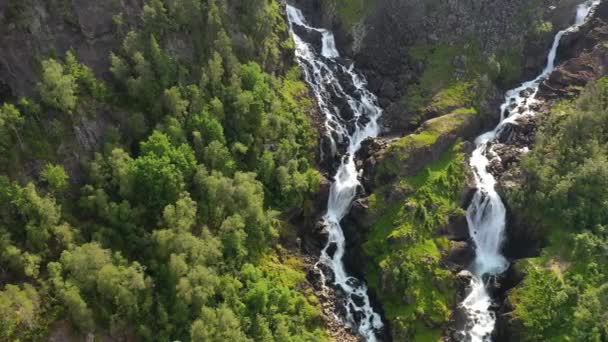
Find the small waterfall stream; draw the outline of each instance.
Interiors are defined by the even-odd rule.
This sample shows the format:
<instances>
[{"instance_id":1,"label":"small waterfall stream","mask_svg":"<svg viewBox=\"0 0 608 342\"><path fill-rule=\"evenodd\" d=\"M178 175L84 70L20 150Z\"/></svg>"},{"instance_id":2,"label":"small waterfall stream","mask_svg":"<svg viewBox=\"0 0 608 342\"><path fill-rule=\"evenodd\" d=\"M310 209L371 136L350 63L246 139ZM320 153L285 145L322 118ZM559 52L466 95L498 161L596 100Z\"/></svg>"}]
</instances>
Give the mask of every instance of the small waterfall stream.
<instances>
[{"instance_id":1,"label":"small waterfall stream","mask_svg":"<svg viewBox=\"0 0 608 342\"><path fill-rule=\"evenodd\" d=\"M340 222L348 212L360 185L359 179L360 171L356 169L355 156L365 138L378 136L379 130L377 122L382 113L377 103L377 98L367 90L365 78L355 71L353 65L345 66L336 48L334 37L330 31L310 26L299 9L287 4L287 14L296 47L296 56L299 64L324 116L327 135L330 141L331 157L340 157L340 163L330 189L327 212L323 219L328 235L328 242L321 252L319 263L331 269L331 274L324 274L323 268L319 267L325 284L325 278L333 278L333 284L339 294L337 305L343 306L345 314L339 318L367 341L372 342L377 340L376 334L383 326L380 315L372 308L365 283L347 274L342 259L345 253L345 237ZM321 41L305 41L311 37ZM314 44L321 42L320 47Z\"/></svg>"},{"instance_id":2,"label":"small waterfall stream","mask_svg":"<svg viewBox=\"0 0 608 342\"><path fill-rule=\"evenodd\" d=\"M475 140L476 146L470 160L470 165L474 172L478 189L467 211L467 219L470 235L475 243L476 258L471 268L473 275L470 285L470 292L462 304L468 316L468 323L464 333L467 341L478 342L489 341L495 325L495 313L489 309L493 300L487 290L487 286L494 276L501 274L509 267L509 262L502 256L501 251L505 232L506 212L504 204L495 189L496 180L487 168L491 159L497 157L492 150L492 144L507 123L515 123L518 118L528 115L534 115L534 104L539 102L536 98L540 84L548 77L555 68L556 54L562 38L565 34L575 31L586 21L592 11L601 1L597 0L588 0L578 6L574 24L568 28L557 33L547 58L547 65L539 76L506 93L504 103L500 106L501 116L500 123L492 130L481 135Z\"/></svg>"}]
</instances>

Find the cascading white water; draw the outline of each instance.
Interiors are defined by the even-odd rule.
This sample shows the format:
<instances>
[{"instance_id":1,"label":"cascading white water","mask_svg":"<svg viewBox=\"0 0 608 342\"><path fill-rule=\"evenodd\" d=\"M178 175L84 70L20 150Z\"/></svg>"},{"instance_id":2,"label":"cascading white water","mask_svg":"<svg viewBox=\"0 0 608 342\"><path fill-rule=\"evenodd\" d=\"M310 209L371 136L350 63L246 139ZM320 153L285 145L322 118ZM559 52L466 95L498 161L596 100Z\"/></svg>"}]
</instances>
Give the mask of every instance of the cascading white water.
<instances>
[{"instance_id":1,"label":"cascading white water","mask_svg":"<svg viewBox=\"0 0 608 342\"><path fill-rule=\"evenodd\" d=\"M474 172L478 189L467 211L467 220L471 237L475 243L476 258L472 267L473 276L470 285L470 292L462 304L468 316L469 321L465 333L467 340L475 342L489 341L495 324L495 313L489 309L493 301L486 288L488 282L493 276L503 273L508 267L510 263L501 255L501 249L504 237L506 213L502 200L495 189L496 179L487 169L491 158L497 157L492 150L492 143L508 123L514 124L518 118L528 115L534 115L534 104L538 103L536 96L540 85L554 70L557 51L562 38L566 34L577 30L587 19L592 11L601 1L597 0L589 0L578 6L574 25L557 33L555 37L547 59L547 64L541 74L533 80L524 83L520 86L507 92L504 103L500 106L501 116L500 123L491 131L484 133L475 140L476 148L472 154L470 164Z\"/></svg>"},{"instance_id":2,"label":"cascading white water","mask_svg":"<svg viewBox=\"0 0 608 342\"><path fill-rule=\"evenodd\" d=\"M383 327L382 319L371 306L366 285L361 281L347 274L342 261L345 251L345 235L339 223L348 212L360 186L359 175L355 162L355 154L359 150L362 141L369 137L375 137L379 132L377 121L383 111L377 106L377 98L367 90L365 79L354 71L353 66L346 67L340 61L333 34L329 31L308 25L301 11L293 6L287 5L287 12L291 30L296 46L296 56L321 110L325 117L325 124L331 144L331 156L338 154L338 144L347 145L330 190L327 212L323 219L328 233L327 245L322 250L319 262L333 270L334 285L342 291L344 296L341 300L346 312L344 317L340 317L345 323L356 331L367 341L373 342L377 340L376 332ZM321 52L316 52L313 46L302 39L296 32L296 28L321 35ZM331 100L338 98L346 103L352 116L345 115ZM346 80L348 86L346 90L341 83L340 79Z\"/></svg>"}]
</instances>

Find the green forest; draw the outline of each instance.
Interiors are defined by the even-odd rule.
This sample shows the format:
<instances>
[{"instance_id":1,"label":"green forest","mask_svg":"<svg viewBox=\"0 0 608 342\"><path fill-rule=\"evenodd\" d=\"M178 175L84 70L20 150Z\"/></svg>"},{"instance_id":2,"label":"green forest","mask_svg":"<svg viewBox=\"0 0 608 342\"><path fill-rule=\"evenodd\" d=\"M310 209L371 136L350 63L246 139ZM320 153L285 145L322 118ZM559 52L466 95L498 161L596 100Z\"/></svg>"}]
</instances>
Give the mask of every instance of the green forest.
<instances>
[{"instance_id":1,"label":"green forest","mask_svg":"<svg viewBox=\"0 0 608 342\"><path fill-rule=\"evenodd\" d=\"M113 334L144 341L319 341L327 339L317 299L305 283L302 259L280 246L282 241L293 241L294 229L286 221L286 213L292 208L306 208L321 179L314 166L317 138L309 113L313 105L290 52L293 45L278 1L176 0L147 0L139 26L127 27L120 12L113 17L122 46L108 56L110 79L101 80L73 54L40 56L39 79L34 96L11 99L0 107L0 259L3 285L0 294L0 341L42 341L58 322L68 322L76 333ZM78 148L73 127L98 119L108 124L99 151L82 157L70 171L63 163ZM191 49L186 56L166 48L175 36L187 37ZM22 20L20 5L11 1L15 21ZM33 175L22 172L35 163Z\"/></svg>"},{"instance_id":2,"label":"green forest","mask_svg":"<svg viewBox=\"0 0 608 342\"><path fill-rule=\"evenodd\" d=\"M545 245L540 257L519 261L517 267L526 274L522 286L514 289L511 298L515 306L513 318L518 319L522 325L520 337L522 341L585 341L602 342L608 335L608 253L608 214L606 210L608 203L608 153L606 146L608 139L608 78L603 78L586 86L582 93L574 99L562 101L553 107L541 124L539 137L534 150L524 159L521 167L528 180L523 187L508 193L509 200L537 229L536 233L544 237Z\"/></svg>"}]
</instances>

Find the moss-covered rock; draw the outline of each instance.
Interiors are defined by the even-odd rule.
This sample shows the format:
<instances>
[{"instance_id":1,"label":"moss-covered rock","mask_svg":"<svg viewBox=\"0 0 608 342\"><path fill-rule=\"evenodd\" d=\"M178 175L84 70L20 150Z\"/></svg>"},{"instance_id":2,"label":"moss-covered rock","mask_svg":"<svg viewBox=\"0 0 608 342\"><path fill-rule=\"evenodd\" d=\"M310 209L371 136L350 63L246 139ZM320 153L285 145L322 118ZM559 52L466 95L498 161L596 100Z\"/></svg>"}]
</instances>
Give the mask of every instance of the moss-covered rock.
<instances>
[{"instance_id":1,"label":"moss-covered rock","mask_svg":"<svg viewBox=\"0 0 608 342\"><path fill-rule=\"evenodd\" d=\"M392 142L386 149L376 156L374 162L376 167L370 169L374 187L389 183L398 178L414 176L419 170L438 158L459 138L472 136L479 126L479 122L476 118L478 113L472 108L460 108L449 114L426 121L414 134L407 135Z\"/></svg>"},{"instance_id":2,"label":"moss-covered rock","mask_svg":"<svg viewBox=\"0 0 608 342\"><path fill-rule=\"evenodd\" d=\"M442 261L450 245L446 237L440 236L439 231L451 217L465 214L460 206L460 193L466 181L463 148L461 143L452 143L451 147L432 163L410 176L400 177L378 189L369 197L369 208L375 220L363 249L371 260L367 276L368 285L378 294L395 341L437 341L440 337L444 326L448 321L456 300L455 275L443 266ZM428 123L417 135L394 145L398 148L408 147L408 151L413 152L413 146L425 146L437 140L439 135L463 120L464 113L456 113L450 117ZM389 200L389 193L399 187L409 194L406 199L399 201ZM401 160L408 159L407 153Z\"/></svg>"}]
</instances>

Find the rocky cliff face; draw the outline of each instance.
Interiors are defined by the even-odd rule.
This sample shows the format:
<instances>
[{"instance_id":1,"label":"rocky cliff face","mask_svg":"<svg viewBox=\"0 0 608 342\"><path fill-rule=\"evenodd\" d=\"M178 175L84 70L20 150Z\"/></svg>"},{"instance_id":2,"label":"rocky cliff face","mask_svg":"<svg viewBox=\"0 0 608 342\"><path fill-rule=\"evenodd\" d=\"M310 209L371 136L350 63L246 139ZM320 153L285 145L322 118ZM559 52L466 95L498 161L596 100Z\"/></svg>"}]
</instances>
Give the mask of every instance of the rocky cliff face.
<instances>
[{"instance_id":1,"label":"rocky cliff face","mask_svg":"<svg viewBox=\"0 0 608 342\"><path fill-rule=\"evenodd\" d=\"M11 1L0 3L0 43L3 47L0 53L0 101L11 95L16 96L29 95L33 93L38 80L40 60L52 56L63 56L67 50L74 50L81 61L95 70L99 74L109 69L109 53L118 47L121 41L117 35L120 30L128 30L128 27L135 25L143 7L143 1L137 0L106 1L66 0L48 1L26 0L24 1Z\"/></svg>"},{"instance_id":2,"label":"rocky cliff face","mask_svg":"<svg viewBox=\"0 0 608 342\"><path fill-rule=\"evenodd\" d=\"M379 96L386 111L384 120L387 131L398 134L415 129L424 119L441 114L432 108L427 108L433 97L460 81L483 80L484 73L491 81L484 84L480 101L491 100L502 93L495 88L504 88L516 82L524 75L532 75L544 64L545 53L550 45L553 33L569 24L577 1L545 0L533 3L524 0L512 1L426 1L416 0L400 1L396 0L362 1L359 16L353 18L344 2L336 0L316 0L312 1L296 1L327 27L337 30L338 44L356 63L358 67L366 73L372 90ZM489 104L486 108L490 110L494 107Z\"/></svg>"},{"instance_id":3,"label":"rocky cliff face","mask_svg":"<svg viewBox=\"0 0 608 342\"><path fill-rule=\"evenodd\" d=\"M50 58L61 58L69 51L73 51L79 60L91 68L97 76L103 79L109 80L110 53L120 48L123 34L139 24L144 1L138 0L104 1L68 0L44 1L34 0L4 1L0 3L0 90L0 103L26 96L36 96L37 88L41 73L41 61ZM64 133L62 147L56 152L63 156L63 164L70 174L71 182L80 183L83 175L82 164L91 153L100 149L108 128L112 124L124 124L128 118L122 110L92 101L86 105L86 112L97 114L89 117L75 118L69 133ZM14 177L21 178L38 174L43 165L39 159L32 157L24 162L23 168L15 172ZM41 122L49 133L53 129L50 118ZM52 117L54 113L46 113Z\"/></svg>"}]
</instances>

